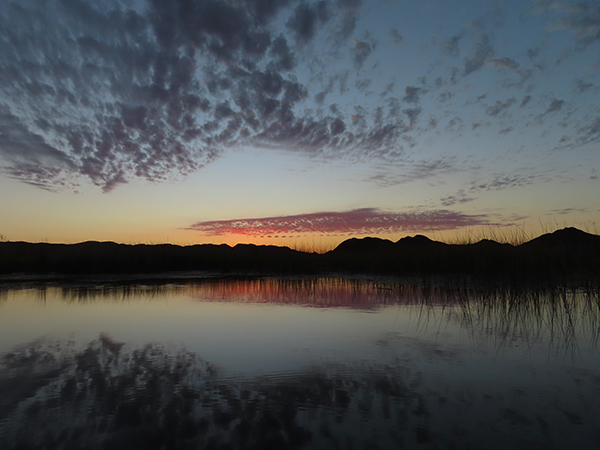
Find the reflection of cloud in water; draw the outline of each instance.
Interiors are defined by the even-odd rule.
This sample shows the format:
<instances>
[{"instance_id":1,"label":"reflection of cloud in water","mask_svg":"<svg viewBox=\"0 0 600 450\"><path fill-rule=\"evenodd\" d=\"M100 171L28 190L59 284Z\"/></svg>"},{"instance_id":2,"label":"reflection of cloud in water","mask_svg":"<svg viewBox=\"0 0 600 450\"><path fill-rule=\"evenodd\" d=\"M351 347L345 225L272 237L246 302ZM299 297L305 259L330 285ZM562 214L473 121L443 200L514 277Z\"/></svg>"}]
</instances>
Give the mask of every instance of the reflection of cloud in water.
<instances>
[{"instance_id":1,"label":"reflection of cloud in water","mask_svg":"<svg viewBox=\"0 0 600 450\"><path fill-rule=\"evenodd\" d=\"M256 449L279 448L414 448L434 443L443 448L529 448L532 444L552 448L590 448L596 438L595 419L600 411L592 396L600 390L599 379L589 372L571 373L565 390L548 391L548 385L532 391L513 386L479 384L431 377L405 362L389 365L325 365L297 373L253 379L221 378L219 370L198 356L183 349L170 350L155 343L133 349L102 335L81 350L76 350L73 342L36 341L15 349L0 360L0 384L3 395L0 399L0 446L4 449L28 448L101 449L205 448ZM576 385L580 396L572 396L571 389Z\"/></svg>"}]
</instances>

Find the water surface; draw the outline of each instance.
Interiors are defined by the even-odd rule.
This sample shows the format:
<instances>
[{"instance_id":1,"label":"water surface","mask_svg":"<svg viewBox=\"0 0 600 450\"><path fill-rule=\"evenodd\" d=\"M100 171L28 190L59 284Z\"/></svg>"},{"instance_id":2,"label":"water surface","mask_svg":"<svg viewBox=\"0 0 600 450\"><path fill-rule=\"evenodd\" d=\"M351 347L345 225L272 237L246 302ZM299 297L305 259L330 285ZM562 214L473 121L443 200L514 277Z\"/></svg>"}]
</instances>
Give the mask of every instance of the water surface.
<instances>
[{"instance_id":1,"label":"water surface","mask_svg":"<svg viewBox=\"0 0 600 450\"><path fill-rule=\"evenodd\" d=\"M214 279L160 283L87 283L55 285L5 286L0 295L0 448L261 448L390 448L600 448L600 354L597 346L600 298L597 291L446 287L438 283L414 284L326 278L322 279Z\"/></svg>"}]
</instances>

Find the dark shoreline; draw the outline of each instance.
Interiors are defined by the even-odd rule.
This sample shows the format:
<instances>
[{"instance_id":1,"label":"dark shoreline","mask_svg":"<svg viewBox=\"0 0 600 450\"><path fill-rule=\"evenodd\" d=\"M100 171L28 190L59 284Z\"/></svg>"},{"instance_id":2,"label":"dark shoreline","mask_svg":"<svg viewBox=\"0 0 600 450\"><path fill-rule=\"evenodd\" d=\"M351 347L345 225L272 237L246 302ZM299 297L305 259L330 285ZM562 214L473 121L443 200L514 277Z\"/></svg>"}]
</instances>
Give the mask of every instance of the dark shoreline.
<instances>
[{"instance_id":1,"label":"dark shoreline","mask_svg":"<svg viewBox=\"0 0 600 450\"><path fill-rule=\"evenodd\" d=\"M0 242L0 282L63 281L89 279L108 280L145 280L161 278L167 281L200 278L236 276L380 276L403 277L407 276L428 277L432 276L490 278L512 282L527 280L553 281L600 280L600 237L574 228L565 228L516 246L485 240L472 244L448 244L431 240L424 236L407 237L394 242L377 238L349 239L333 250L324 254L300 252L286 247L264 246L241 244L235 246L204 244L184 247L170 244L152 245L129 245L110 242L87 242L75 244L58 244L15 242Z\"/></svg>"}]
</instances>

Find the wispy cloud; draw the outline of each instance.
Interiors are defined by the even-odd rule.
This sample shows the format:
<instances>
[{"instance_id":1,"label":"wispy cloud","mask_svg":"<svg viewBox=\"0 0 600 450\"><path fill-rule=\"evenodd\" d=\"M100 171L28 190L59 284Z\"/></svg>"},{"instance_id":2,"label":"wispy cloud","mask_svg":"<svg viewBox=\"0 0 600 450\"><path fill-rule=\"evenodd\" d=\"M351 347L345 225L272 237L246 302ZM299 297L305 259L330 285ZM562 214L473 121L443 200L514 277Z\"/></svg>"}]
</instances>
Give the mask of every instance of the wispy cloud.
<instances>
[{"instance_id":1,"label":"wispy cloud","mask_svg":"<svg viewBox=\"0 0 600 450\"><path fill-rule=\"evenodd\" d=\"M561 11L564 15L554 25L554 29L567 29L573 33L577 42L584 46L590 45L592 43L600 40L600 6L595 2L584 1L573 4L569 4L561 2L555 2L555 8Z\"/></svg>"},{"instance_id":2,"label":"wispy cloud","mask_svg":"<svg viewBox=\"0 0 600 450\"><path fill-rule=\"evenodd\" d=\"M470 202L476 200L476 198L469 195L462 189L455 193L455 194L443 197L440 200L442 205L447 207L452 205Z\"/></svg>"},{"instance_id":3,"label":"wispy cloud","mask_svg":"<svg viewBox=\"0 0 600 450\"><path fill-rule=\"evenodd\" d=\"M398 45L402 44L404 40L400 33L399 33L397 29L393 28L389 28L388 35L394 44Z\"/></svg>"},{"instance_id":4,"label":"wispy cloud","mask_svg":"<svg viewBox=\"0 0 600 450\"><path fill-rule=\"evenodd\" d=\"M234 235L257 237L284 237L309 234L344 235L373 235L422 230L445 230L477 225L484 223L487 216L481 215L471 215L445 210L398 213L382 211L375 208L364 208L341 212L328 212L259 218L198 222L186 229L213 236Z\"/></svg>"}]
</instances>

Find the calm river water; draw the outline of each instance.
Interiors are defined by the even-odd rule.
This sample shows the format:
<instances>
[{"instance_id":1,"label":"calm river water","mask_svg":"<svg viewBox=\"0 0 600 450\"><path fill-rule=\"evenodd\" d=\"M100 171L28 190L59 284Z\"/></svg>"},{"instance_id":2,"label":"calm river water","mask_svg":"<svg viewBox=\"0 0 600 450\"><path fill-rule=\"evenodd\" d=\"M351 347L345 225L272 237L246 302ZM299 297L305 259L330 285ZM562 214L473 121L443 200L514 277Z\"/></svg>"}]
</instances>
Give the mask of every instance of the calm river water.
<instances>
[{"instance_id":1,"label":"calm river water","mask_svg":"<svg viewBox=\"0 0 600 450\"><path fill-rule=\"evenodd\" d=\"M600 297L597 291L479 289L474 287L448 288L435 283L419 284L326 278L322 279L208 279L188 281L121 283L94 282L47 285L5 285L0 292L0 449L276 449L600 449Z\"/></svg>"}]
</instances>

